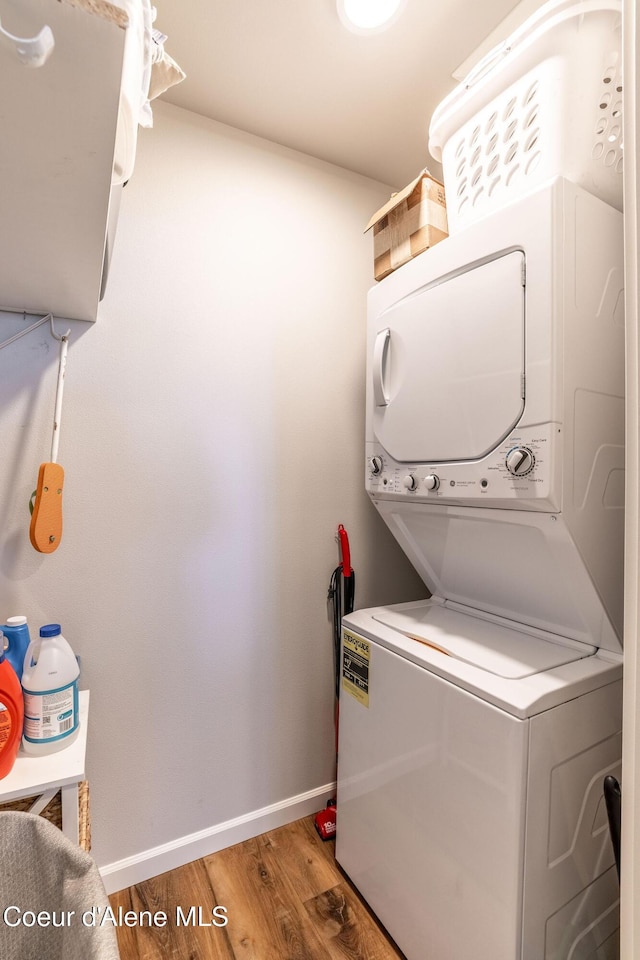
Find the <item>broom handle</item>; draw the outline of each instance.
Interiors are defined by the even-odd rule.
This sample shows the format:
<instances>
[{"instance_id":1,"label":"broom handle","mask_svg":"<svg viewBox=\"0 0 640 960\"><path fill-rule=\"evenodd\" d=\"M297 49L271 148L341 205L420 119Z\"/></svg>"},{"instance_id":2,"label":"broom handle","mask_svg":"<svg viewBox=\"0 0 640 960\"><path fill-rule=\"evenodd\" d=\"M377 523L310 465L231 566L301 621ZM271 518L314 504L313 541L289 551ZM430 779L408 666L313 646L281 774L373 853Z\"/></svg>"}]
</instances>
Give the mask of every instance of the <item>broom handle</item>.
<instances>
[{"instance_id":1,"label":"broom handle","mask_svg":"<svg viewBox=\"0 0 640 960\"><path fill-rule=\"evenodd\" d=\"M56 463L58 454L60 426L65 373L68 345L68 336L61 336L60 356L57 383L51 451L51 462Z\"/></svg>"}]
</instances>

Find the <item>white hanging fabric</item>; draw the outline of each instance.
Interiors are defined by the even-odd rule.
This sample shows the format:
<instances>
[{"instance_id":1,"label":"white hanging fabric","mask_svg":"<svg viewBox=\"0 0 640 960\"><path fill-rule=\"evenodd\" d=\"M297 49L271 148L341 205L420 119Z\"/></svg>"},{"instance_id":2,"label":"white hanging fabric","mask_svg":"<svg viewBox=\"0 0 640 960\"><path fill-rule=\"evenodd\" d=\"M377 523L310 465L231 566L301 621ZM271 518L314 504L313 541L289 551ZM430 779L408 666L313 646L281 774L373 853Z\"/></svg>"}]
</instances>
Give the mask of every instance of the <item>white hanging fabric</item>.
<instances>
[{"instance_id":1,"label":"white hanging fabric","mask_svg":"<svg viewBox=\"0 0 640 960\"><path fill-rule=\"evenodd\" d=\"M152 28L157 13L149 0L113 0L127 15L129 23L125 45L122 81L112 183L116 185L126 183L133 171L137 141L138 126L151 127L153 122L150 100L185 78L185 74L164 50L165 35Z\"/></svg>"}]
</instances>

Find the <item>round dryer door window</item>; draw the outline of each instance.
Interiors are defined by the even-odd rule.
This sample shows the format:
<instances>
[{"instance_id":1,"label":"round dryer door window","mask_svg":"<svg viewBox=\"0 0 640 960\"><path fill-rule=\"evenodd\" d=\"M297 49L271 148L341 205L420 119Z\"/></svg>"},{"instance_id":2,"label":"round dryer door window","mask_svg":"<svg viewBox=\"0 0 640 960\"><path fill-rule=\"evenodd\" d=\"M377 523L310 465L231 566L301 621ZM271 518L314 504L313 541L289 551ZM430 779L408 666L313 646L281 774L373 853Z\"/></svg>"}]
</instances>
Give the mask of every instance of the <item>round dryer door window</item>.
<instances>
[{"instance_id":1,"label":"round dryer door window","mask_svg":"<svg viewBox=\"0 0 640 960\"><path fill-rule=\"evenodd\" d=\"M499 445L517 424L524 410L524 253L514 251L450 274L394 304L378 318L369 363L374 428L377 439L395 461L433 463L481 459Z\"/></svg>"}]
</instances>

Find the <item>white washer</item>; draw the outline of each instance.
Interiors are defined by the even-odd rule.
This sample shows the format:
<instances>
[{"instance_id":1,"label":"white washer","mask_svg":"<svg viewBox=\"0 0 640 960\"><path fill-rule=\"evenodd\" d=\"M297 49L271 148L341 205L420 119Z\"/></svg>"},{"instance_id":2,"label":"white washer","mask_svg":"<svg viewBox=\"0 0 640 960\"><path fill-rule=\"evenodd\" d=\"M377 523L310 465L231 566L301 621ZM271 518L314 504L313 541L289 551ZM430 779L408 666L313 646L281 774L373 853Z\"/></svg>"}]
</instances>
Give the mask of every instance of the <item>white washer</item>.
<instances>
[{"instance_id":1,"label":"white washer","mask_svg":"<svg viewBox=\"0 0 640 960\"><path fill-rule=\"evenodd\" d=\"M336 858L409 960L585 960L618 958L618 886L602 791L604 775L620 776L621 736L621 662L610 655L486 619L480 619L437 600L357 612L344 619ZM422 635L449 655L408 636Z\"/></svg>"},{"instance_id":2,"label":"white washer","mask_svg":"<svg viewBox=\"0 0 640 960\"><path fill-rule=\"evenodd\" d=\"M602 793L603 776L620 774L624 451L624 328L622 314L622 220L619 212L560 177L443 242L397 271L370 292L368 326L366 484L372 501L433 594L431 601L356 612L344 620L338 780L337 859L410 960L613 960L617 956L618 888Z\"/></svg>"}]
</instances>

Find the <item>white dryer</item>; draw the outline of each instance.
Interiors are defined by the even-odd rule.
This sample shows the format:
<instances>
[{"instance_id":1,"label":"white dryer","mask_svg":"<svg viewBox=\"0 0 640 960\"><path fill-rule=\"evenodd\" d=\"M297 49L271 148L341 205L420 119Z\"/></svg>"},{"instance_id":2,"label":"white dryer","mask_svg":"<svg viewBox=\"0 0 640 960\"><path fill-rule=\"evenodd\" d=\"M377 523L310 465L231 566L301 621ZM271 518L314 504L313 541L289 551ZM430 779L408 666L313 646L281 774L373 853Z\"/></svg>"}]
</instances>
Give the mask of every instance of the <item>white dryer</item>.
<instances>
[{"instance_id":1,"label":"white dryer","mask_svg":"<svg viewBox=\"0 0 640 960\"><path fill-rule=\"evenodd\" d=\"M366 486L373 502L434 594L618 652L622 627L624 500L624 351L622 214L564 179L560 179L437 245L370 290L368 308Z\"/></svg>"},{"instance_id":2,"label":"white dryer","mask_svg":"<svg viewBox=\"0 0 640 960\"><path fill-rule=\"evenodd\" d=\"M430 601L356 612L344 620L338 780L337 859L410 960L613 960L617 955L618 889L602 791L604 775L619 775L621 750L622 592L624 457L624 331L622 311L622 217L618 211L560 177L445 241L399 270L370 292L368 318L366 485L372 501L433 594Z\"/></svg>"}]
</instances>

